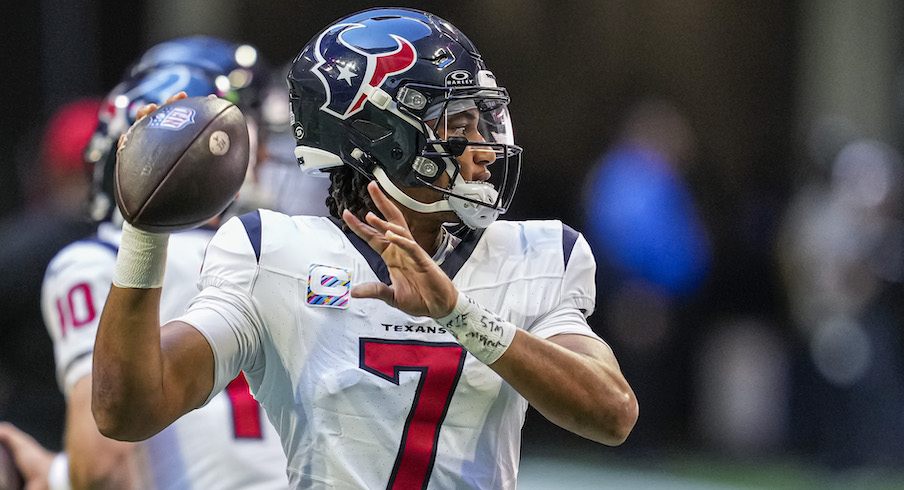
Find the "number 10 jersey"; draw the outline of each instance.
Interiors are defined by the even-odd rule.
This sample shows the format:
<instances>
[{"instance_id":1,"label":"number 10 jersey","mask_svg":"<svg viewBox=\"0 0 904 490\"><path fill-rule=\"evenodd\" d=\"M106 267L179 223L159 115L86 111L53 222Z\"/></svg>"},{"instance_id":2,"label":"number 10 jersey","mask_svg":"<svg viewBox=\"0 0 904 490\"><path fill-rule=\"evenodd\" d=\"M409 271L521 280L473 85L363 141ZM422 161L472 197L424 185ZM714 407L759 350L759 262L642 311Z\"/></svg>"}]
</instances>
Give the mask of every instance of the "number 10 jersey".
<instances>
[{"instance_id":1,"label":"number 10 jersey","mask_svg":"<svg viewBox=\"0 0 904 490\"><path fill-rule=\"evenodd\" d=\"M275 490L286 487L285 459L276 430L264 419L262 411L250 394L244 377L228 380L226 389L203 408L190 412L153 437L136 445L135 450L139 464L138 487L147 490L237 489ZM78 381L92 373L92 360L99 318L111 286L122 229L102 222L95 237L70 244L58 253L49 265L44 278L41 300L45 324L53 341L58 382L69 404L69 394ZM168 248L167 265L160 307L161 320L165 321L183 313L186 305L197 292L197 281L206 245L213 234L208 230L198 229L171 235Z\"/></svg>"}]
</instances>

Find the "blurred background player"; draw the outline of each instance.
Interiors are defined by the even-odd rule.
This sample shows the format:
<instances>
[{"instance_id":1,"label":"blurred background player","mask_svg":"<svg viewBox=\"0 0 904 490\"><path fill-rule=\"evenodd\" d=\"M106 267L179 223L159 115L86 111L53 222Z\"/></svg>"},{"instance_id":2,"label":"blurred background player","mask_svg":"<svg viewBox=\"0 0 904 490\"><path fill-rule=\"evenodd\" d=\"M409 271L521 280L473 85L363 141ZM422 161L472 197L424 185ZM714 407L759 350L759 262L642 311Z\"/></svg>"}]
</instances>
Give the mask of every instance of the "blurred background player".
<instances>
[{"instance_id":1,"label":"blurred background player","mask_svg":"<svg viewBox=\"0 0 904 490\"><path fill-rule=\"evenodd\" d=\"M682 417L687 417L687 407L681 405L688 392L686 370L674 368L687 363L689 336L682 317L682 309L700 290L708 275L713 258L707 230L688 178L696 159L696 138L689 118L674 102L662 96L645 94L630 105L620 126L616 140L598 160L592 169L583 192L584 229L597 261L597 293L601 314L592 325L620 355L621 366L643 404L640 420L632 436L631 445L648 447L660 443L683 424Z\"/></svg>"},{"instance_id":2,"label":"blurred background player","mask_svg":"<svg viewBox=\"0 0 904 490\"><path fill-rule=\"evenodd\" d=\"M148 50L128 72L126 80L110 91L98 115L97 128L85 157L95 165L91 199L91 216L100 222L95 237L73 243L61 251L47 268L42 294L43 317L54 343L58 381L68 401L64 453L42 455L26 435L9 426L0 426L0 440L9 441L19 459L30 456L33 468L21 468L28 478L49 478L51 486L70 480L75 488L279 489L287 487L286 459L274 429L252 396L242 375L230 383L229 387L203 407L188 413L160 434L140 444L115 441L99 435L91 411L92 355L99 316L111 284L122 221L113 199L112 181L116 141L136 119L138 108L149 103L162 103L179 91L195 97L214 93L239 105L249 122L252 148L248 179L253 182L268 134L261 130L261 107L270 74L253 47L205 37L188 37L162 43ZM206 245L213 234L214 224L175 235L160 311L161 319L179 316L197 291L196 283ZM261 192L243 192L246 196L232 208L252 206L250 199Z\"/></svg>"},{"instance_id":3,"label":"blurred background player","mask_svg":"<svg viewBox=\"0 0 904 490\"><path fill-rule=\"evenodd\" d=\"M231 213L238 215L261 208L276 209L290 215L302 215L325 216L329 215L326 199L330 182L327 173L300 173L294 152L295 140L290 121L290 103L285 78L291 67L291 62L276 69L268 87L266 87L259 111L261 130L267 140L259 157L261 161L253 169L253 178L246 179Z\"/></svg>"},{"instance_id":4,"label":"blurred background player","mask_svg":"<svg viewBox=\"0 0 904 490\"><path fill-rule=\"evenodd\" d=\"M0 420L7 420L27 430L44 445L59 449L65 405L54 380L52 346L43 325L39 298L44 271L52 258L62 247L93 232L95 226L84 215L85 199L90 181L85 174L82 154L92 134L101 100L97 97L77 99L60 107L33 136L34 144L17 159L18 174L24 188L25 201L21 208L4 217L0 224L0 307L5 319L0 324Z\"/></svg>"}]
</instances>

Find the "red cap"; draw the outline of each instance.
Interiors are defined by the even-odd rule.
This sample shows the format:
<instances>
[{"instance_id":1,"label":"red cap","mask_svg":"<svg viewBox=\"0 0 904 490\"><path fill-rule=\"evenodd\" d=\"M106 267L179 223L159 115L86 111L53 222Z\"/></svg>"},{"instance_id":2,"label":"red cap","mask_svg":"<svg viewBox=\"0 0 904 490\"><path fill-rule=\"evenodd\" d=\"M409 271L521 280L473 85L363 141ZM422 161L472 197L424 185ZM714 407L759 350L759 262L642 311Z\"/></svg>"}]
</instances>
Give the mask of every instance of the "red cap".
<instances>
[{"instance_id":1,"label":"red cap","mask_svg":"<svg viewBox=\"0 0 904 490\"><path fill-rule=\"evenodd\" d=\"M101 99L85 98L76 100L65 105L56 112L48 121L45 127L41 144L41 161L46 166L47 170L55 174L62 175L85 171L85 166L83 154L96 128Z\"/></svg>"}]
</instances>

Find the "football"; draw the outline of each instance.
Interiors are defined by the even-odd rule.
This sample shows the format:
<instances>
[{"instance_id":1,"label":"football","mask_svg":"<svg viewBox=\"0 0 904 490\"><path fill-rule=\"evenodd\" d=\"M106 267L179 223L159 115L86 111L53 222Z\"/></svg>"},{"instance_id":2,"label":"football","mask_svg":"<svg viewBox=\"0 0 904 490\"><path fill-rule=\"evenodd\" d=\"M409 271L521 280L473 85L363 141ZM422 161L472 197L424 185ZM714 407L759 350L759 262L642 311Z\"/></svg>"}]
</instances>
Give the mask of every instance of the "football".
<instances>
[{"instance_id":1,"label":"football","mask_svg":"<svg viewBox=\"0 0 904 490\"><path fill-rule=\"evenodd\" d=\"M11 450L7 447L5 443L0 442L0 490L19 490L24 488L24 479L14 462Z\"/></svg>"},{"instance_id":2,"label":"football","mask_svg":"<svg viewBox=\"0 0 904 490\"><path fill-rule=\"evenodd\" d=\"M249 160L249 135L244 115L234 104L224 99L212 97L190 97L163 105L134 124L126 134L117 152L114 179L114 193L117 205L125 220L137 228L149 232L173 232L197 227L222 213L235 198L245 177Z\"/></svg>"}]
</instances>

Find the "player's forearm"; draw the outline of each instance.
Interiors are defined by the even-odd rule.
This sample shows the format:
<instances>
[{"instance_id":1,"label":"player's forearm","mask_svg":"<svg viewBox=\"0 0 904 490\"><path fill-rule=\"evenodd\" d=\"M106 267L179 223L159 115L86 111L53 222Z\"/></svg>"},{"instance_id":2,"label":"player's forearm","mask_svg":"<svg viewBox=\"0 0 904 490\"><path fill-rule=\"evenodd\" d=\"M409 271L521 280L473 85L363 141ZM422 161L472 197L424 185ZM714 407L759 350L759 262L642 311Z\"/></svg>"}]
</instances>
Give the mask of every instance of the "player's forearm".
<instances>
[{"instance_id":1,"label":"player's forearm","mask_svg":"<svg viewBox=\"0 0 904 490\"><path fill-rule=\"evenodd\" d=\"M637 404L633 392L626 382L610 349L602 341L581 335L561 335L545 340L521 330L497 315L485 309L466 295L459 293L458 301L450 314L436 319L473 355L496 371L537 409L553 422L586 438L610 445L617 445L623 442L633 427L637 417Z\"/></svg>"},{"instance_id":2,"label":"player's forearm","mask_svg":"<svg viewBox=\"0 0 904 490\"><path fill-rule=\"evenodd\" d=\"M113 279L113 284L100 318L94 356L92 408L98 427L103 434L115 439L132 441L146 439L160 430L173 420L166 412L167 402L164 381L164 369L159 318L159 305L164 277L169 236L140 230L124 222Z\"/></svg>"},{"instance_id":3,"label":"player's forearm","mask_svg":"<svg viewBox=\"0 0 904 490\"><path fill-rule=\"evenodd\" d=\"M69 474L72 489L113 490L136 489L141 487L133 481L130 468L135 465L130 465L128 461L124 461L114 466L97 466L88 458L82 457L74 458L75 453L69 453ZM76 465L75 461L83 461Z\"/></svg>"},{"instance_id":4,"label":"player's forearm","mask_svg":"<svg viewBox=\"0 0 904 490\"><path fill-rule=\"evenodd\" d=\"M69 462L68 468L69 478L74 489L125 489L138 488L138 464L135 444L112 440L100 434L91 412L91 376L86 376L77 382L69 396L67 408L65 447Z\"/></svg>"},{"instance_id":5,"label":"player's forearm","mask_svg":"<svg viewBox=\"0 0 904 490\"><path fill-rule=\"evenodd\" d=\"M92 406L95 420L101 433L112 438L122 440L143 440L163 428L154 409L164 406L163 375L158 308L161 288L146 289L124 288L113 286L111 290L100 319L94 355Z\"/></svg>"},{"instance_id":6,"label":"player's forearm","mask_svg":"<svg viewBox=\"0 0 904 490\"><path fill-rule=\"evenodd\" d=\"M638 415L637 399L618 368L617 364L605 345L594 339L578 335L561 336L562 346L519 330L508 349L491 367L521 394L542 414L556 424L583 437L608 445L621 445L633 428Z\"/></svg>"}]
</instances>

